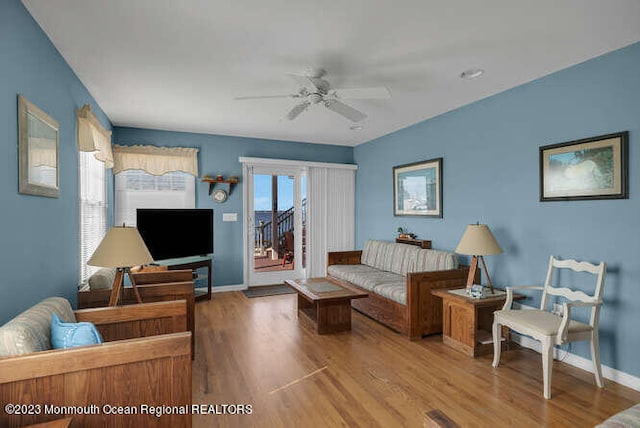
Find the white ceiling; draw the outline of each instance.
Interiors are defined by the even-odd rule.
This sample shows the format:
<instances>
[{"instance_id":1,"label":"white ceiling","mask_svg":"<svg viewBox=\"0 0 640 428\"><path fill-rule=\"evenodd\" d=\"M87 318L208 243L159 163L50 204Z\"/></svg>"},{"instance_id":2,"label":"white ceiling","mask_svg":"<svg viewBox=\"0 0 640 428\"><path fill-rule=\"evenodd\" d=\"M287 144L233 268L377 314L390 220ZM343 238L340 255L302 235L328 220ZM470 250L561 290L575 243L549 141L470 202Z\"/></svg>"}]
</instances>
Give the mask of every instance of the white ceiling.
<instances>
[{"instance_id":1,"label":"white ceiling","mask_svg":"<svg viewBox=\"0 0 640 428\"><path fill-rule=\"evenodd\" d=\"M354 146L640 40L640 2L636 0L486 0L375 0L78 0L23 0L25 5L115 125L282 140ZM317 104L291 122L284 116L298 102L292 99L234 100L239 95L297 92L298 86L285 73L301 73L311 67L324 67L328 72L326 78L334 88L385 86L391 91L391 100L349 100L348 104L368 114L362 131L349 130L353 123ZM486 69L485 75L472 81L459 78L461 72L470 68Z\"/></svg>"}]
</instances>

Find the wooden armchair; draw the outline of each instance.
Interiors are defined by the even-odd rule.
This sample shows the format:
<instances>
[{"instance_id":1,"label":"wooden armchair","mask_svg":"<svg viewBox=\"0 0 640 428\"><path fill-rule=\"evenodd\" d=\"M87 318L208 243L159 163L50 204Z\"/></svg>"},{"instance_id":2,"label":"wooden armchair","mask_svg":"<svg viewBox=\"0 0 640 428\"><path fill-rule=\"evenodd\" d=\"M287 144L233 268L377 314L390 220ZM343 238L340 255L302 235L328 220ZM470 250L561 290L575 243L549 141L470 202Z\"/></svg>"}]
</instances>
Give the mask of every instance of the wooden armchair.
<instances>
[{"instance_id":1,"label":"wooden armchair","mask_svg":"<svg viewBox=\"0 0 640 428\"><path fill-rule=\"evenodd\" d=\"M155 271L131 273L144 303L179 300L185 300L187 305L187 326L192 335L192 357L195 357L195 309L194 284L192 270ZM82 309L108 306L111 289L97 289L78 292L78 308ZM120 304L129 305L138 303L131 287L123 287Z\"/></svg>"},{"instance_id":2,"label":"wooden armchair","mask_svg":"<svg viewBox=\"0 0 640 428\"><path fill-rule=\"evenodd\" d=\"M73 348L52 350L0 358L0 402L25 405L25 414L9 414L0 411L0 427L15 427L61 419L66 414L47 414L46 409L79 408L89 409L93 407L95 411L72 415L72 426L144 426L191 427L191 382L190 334L186 322L186 302L182 300L74 311L77 321L88 321L94 323L105 340L103 344ZM166 414L161 417L140 412L143 405L154 406L188 406L187 414ZM110 414L118 407L125 409L137 409L138 414Z\"/></svg>"}]
</instances>

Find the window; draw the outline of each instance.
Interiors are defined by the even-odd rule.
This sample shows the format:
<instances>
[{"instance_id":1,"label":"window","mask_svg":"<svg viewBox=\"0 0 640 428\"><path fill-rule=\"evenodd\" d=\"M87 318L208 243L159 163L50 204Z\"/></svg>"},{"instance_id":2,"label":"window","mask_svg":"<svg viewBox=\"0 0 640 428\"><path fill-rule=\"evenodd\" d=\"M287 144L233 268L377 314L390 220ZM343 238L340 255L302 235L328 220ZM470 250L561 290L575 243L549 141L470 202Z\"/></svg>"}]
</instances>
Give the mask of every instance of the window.
<instances>
[{"instance_id":1,"label":"window","mask_svg":"<svg viewBox=\"0 0 640 428\"><path fill-rule=\"evenodd\" d=\"M104 163L96 159L94 153L79 151L80 186L80 284L86 283L90 275L94 273L98 268L87 265L87 262L105 235L107 226L106 172Z\"/></svg>"},{"instance_id":2,"label":"window","mask_svg":"<svg viewBox=\"0 0 640 428\"><path fill-rule=\"evenodd\" d=\"M195 179L193 175L182 172L171 172L156 176L141 170L126 170L115 175L115 225L136 226L136 208L195 208Z\"/></svg>"}]
</instances>

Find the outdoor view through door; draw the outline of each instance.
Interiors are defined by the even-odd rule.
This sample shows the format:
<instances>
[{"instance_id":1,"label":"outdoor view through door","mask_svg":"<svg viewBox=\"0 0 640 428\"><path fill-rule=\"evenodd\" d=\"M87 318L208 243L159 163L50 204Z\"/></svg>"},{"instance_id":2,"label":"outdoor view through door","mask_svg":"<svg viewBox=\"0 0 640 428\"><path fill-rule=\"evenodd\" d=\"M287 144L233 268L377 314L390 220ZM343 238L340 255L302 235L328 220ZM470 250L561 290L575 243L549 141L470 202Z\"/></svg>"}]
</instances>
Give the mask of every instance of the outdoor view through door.
<instances>
[{"instance_id":1,"label":"outdoor view through door","mask_svg":"<svg viewBox=\"0 0 640 428\"><path fill-rule=\"evenodd\" d=\"M253 239L254 255L253 274L269 272L299 271L305 267L306 261L306 175L300 175L300 191L301 199L300 203L295 203L296 193L295 175L281 175L253 174L253 181L254 196L253 200L254 218L254 235ZM296 241L300 233L302 245L300 250L296 251ZM300 212L296 213L296 206L300 206ZM295 227L301 221L301 227ZM296 218L301 215L300 220Z\"/></svg>"}]
</instances>

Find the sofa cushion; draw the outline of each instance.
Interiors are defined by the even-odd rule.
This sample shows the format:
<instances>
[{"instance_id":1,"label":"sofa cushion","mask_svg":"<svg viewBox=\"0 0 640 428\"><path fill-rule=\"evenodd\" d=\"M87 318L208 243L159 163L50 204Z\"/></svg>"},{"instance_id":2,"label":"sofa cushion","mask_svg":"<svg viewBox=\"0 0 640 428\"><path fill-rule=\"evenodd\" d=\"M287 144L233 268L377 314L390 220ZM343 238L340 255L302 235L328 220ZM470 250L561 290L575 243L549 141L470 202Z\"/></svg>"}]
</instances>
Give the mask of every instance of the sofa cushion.
<instances>
[{"instance_id":1,"label":"sofa cushion","mask_svg":"<svg viewBox=\"0 0 640 428\"><path fill-rule=\"evenodd\" d=\"M384 271L364 265L330 265L327 270L330 275L349 282L372 292L375 287L382 284L395 283L406 283L406 278L400 275Z\"/></svg>"},{"instance_id":2,"label":"sofa cushion","mask_svg":"<svg viewBox=\"0 0 640 428\"><path fill-rule=\"evenodd\" d=\"M89 322L70 323L61 321L55 311L51 316L51 344L54 349L67 348L97 344L104 342L101 336L94 325Z\"/></svg>"},{"instance_id":3,"label":"sofa cushion","mask_svg":"<svg viewBox=\"0 0 640 428\"><path fill-rule=\"evenodd\" d=\"M52 348L50 339L51 335L51 314L55 313L63 320L67 322L75 322L75 316L69 303L66 299L58 297L54 297L46 299L23 312L8 322L0 328L0 356L18 355L47 350Z\"/></svg>"},{"instance_id":4,"label":"sofa cushion","mask_svg":"<svg viewBox=\"0 0 640 428\"><path fill-rule=\"evenodd\" d=\"M445 251L426 249L420 249L417 253L415 262L412 266L412 270L409 272L420 272L431 271L450 270L458 268L458 257L456 253Z\"/></svg>"},{"instance_id":5,"label":"sofa cushion","mask_svg":"<svg viewBox=\"0 0 640 428\"><path fill-rule=\"evenodd\" d=\"M416 246L385 241L369 240L365 244L361 258L361 263L384 271L392 272L399 275L404 275L412 270L415 263L416 256L420 249Z\"/></svg>"},{"instance_id":6,"label":"sofa cushion","mask_svg":"<svg viewBox=\"0 0 640 428\"><path fill-rule=\"evenodd\" d=\"M403 280L402 282L391 282L378 285L374 286L372 291L376 294L384 297L406 306L406 281Z\"/></svg>"},{"instance_id":7,"label":"sofa cushion","mask_svg":"<svg viewBox=\"0 0 640 428\"><path fill-rule=\"evenodd\" d=\"M116 270L115 268L102 268L89 277L88 282L90 290L103 289L111 289L115 278Z\"/></svg>"}]
</instances>

